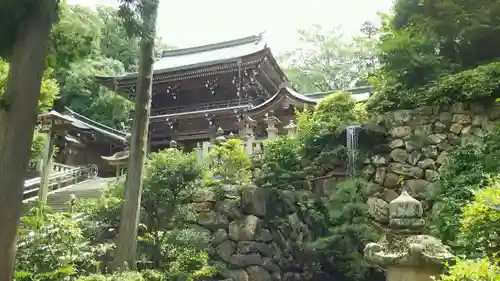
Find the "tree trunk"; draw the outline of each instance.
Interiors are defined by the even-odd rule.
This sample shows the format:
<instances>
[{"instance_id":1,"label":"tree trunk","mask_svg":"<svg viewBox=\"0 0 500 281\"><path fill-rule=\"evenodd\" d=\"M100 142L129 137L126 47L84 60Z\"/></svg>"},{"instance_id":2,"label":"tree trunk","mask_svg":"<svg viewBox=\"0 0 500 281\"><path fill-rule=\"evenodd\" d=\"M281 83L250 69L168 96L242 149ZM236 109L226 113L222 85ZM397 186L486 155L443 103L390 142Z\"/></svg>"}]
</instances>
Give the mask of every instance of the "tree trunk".
<instances>
[{"instance_id":1,"label":"tree trunk","mask_svg":"<svg viewBox=\"0 0 500 281\"><path fill-rule=\"evenodd\" d=\"M5 108L0 108L0 229L0 281L13 280L13 269L16 251L16 240L22 208L22 199L24 187L24 176L27 172L30 148L37 116L37 103L39 98L42 78L45 67L45 59L47 52L47 45L51 26L57 11L58 0L44 0L40 8L33 9L32 15L19 27L11 59L7 83L4 96Z\"/></svg>"},{"instance_id":2,"label":"tree trunk","mask_svg":"<svg viewBox=\"0 0 500 281\"><path fill-rule=\"evenodd\" d=\"M151 103L154 54L154 42L156 30L156 20L158 5L158 0L141 0L144 5L143 15L143 21L146 22L141 35L140 52L140 62L137 85L134 118L130 143L130 154L128 164L128 169L125 184L125 198L120 221L120 225L117 240L117 249L115 255L115 268L119 270L124 270L127 265L129 269L136 269L137 265L137 232L139 220L142 186L142 177L147 147L150 110Z\"/></svg>"}]
</instances>

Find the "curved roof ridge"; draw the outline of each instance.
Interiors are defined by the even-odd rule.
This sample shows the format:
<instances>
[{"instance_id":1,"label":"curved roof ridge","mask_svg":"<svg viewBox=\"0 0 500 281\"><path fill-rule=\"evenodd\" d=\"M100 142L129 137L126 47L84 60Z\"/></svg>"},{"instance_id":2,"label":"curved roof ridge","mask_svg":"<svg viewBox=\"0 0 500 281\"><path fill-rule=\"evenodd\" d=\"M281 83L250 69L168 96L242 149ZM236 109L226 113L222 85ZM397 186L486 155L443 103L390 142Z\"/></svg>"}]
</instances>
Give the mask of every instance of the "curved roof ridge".
<instances>
[{"instance_id":1,"label":"curved roof ridge","mask_svg":"<svg viewBox=\"0 0 500 281\"><path fill-rule=\"evenodd\" d=\"M280 102L284 99L288 99L295 102L313 105L316 105L319 101L303 95L294 90L289 84L285 82L280 85L278 91L270 98L260 104L250 108L245 111L250 116L261 113L274 106Z\"/></svg>"},{"instance_id":2,"label":"curved roof ridge","mask_svg":"<svg viewBox=\"0 0 500 281\"><path fill-rule=\"evenodd\" d=\"M210 51L220 49L228 48L252 43L257 44L261 42L263 38L263 31L257 35L253 35L241 38L235 39L203 45L184 48L175 49L171 50L167 50L162 53L162 57L170 57L183 55L196 53Z\"/></svg>"},{"instance_id":3,"label":"curved roof ridge","mask_svg":"<svg viewBox=\"0 0 500 281\"><path fill-rule=\"evenodd\" d=\"M78 121L82 121L85 123L89 123L89 125L93 125L95 127L101 127L102 130L105 130L124 137L126 137L130 134L127 132L123 131L113 128L89 118L72 110L68 107L65 107L65 110L76 119L84 119Z\"/></svg>"}]
</instances>

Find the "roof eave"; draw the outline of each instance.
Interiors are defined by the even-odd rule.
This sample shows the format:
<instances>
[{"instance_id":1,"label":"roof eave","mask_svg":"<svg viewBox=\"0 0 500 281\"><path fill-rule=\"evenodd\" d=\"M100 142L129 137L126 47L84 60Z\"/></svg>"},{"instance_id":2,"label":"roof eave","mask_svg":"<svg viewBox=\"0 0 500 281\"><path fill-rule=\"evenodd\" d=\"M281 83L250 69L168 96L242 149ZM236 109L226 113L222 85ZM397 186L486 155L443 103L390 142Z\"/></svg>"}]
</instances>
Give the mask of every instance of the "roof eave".
<instances>
[{"instance_id":1,"label":"roof eave","mask_svg":"<svg viewBox=\"0 0 500 281\"><path fill-rule=\"evenodd\" d=\"M216 60L198 63L169 68L159 69L153 71L153 76L159 75L182 71L188 72L189 71L193 71L201 68L233 63L237 63L238 61L243 60L248 57L255 55L265 50L265 48L254 52L250 53L243 56L239 56L226 59ZM137 78L138 72L134 73L131 73L120 76L95 76L97 82L102 84L112 82L118 84L122 84L126 80L130 79ZM107 86L109 89L109 85L104 85Z\"/></svg>"},{"instance_id":2,"label":"roof eave","mask_svg":"<svg viewBox=\"0 0 500 281\"><path fill-rule=\"evenodd\" d=\"M312 99L300 94L295 91L284 82L279 88L276 94L269 99L262 103L254 107L248 109L245 113L246 115L252 117L264 113L268 111L277 105L284 100L287 99L293 103L296 104L312 105L312 106L316 105L320 101Z\"/></svg>"}]
</instances>

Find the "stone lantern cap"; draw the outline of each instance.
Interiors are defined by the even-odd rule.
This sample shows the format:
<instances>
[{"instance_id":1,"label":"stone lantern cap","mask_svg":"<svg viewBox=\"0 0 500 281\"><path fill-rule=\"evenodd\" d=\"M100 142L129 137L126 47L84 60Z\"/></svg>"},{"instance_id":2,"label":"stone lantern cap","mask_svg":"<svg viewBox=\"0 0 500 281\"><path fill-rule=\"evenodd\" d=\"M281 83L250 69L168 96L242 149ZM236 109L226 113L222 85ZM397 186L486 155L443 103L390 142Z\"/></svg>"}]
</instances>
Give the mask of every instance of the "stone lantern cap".
<instances>
[{"instance_id":1,"label":"stone lantern cap","mask_svg":"<svg viewBox=\"0 0 500 281\"><path fill-rule=\"evenodd\" d=\"M439 239L431 236L421 234L424 224L422 203L412 197L404 190L399 197L390 202L389 207L389 229L387 234L377 243L371 243L367 244L364 250L365 259L368 263L378 265L384 267L396 266L421 267L436 267L444 265L444 263L452 261L454 258L450 248L442 243Z\"/></svg>"},{"instance_id":2,"label":"stone lantern cap","mask_svg":"<svg viewBox=\"0 0 500 281\"><path fill-rule=\"evenodd\" d=\"M226 137L222 134L224 134L224 130L219 126L216 132L217 136L218 135L215 140L217 142L215 143L219 143L226 142L227 141Z\"/></svg>"},{"instance_id":3,"label":"stone lantern cap","mask_svg":"<svg viewBox=\"0 0 500 281\"><path fill-rule=\"evenodd\" d=\"M389 207L389 227L392 229L420 230L424 227L425 223L423 216L423 209L422 205L419 201L412 197L405 191L403 191L400 196L390 202Z\"/></svg>"},{"instance_id":4,"label":"stone lantern cap","mask_svg":"<svg viewBox=\"0 0 500 281\"><path fill-rule=\"evenodd\" d=\"M177 148L177 142L175 140L171 140L169 144L169 147L172 148Z\"/></svg>"},{"instance_id":5,"label":"stone lantern cap","mask_svg":"<svg viewBox=\"0 0 500 281\"><path fill-rule=\"evenodd\" d=\"M224 130L219 126L216 132L217 135L223 135L224 134Z\"/></svg>"}]
</instances>

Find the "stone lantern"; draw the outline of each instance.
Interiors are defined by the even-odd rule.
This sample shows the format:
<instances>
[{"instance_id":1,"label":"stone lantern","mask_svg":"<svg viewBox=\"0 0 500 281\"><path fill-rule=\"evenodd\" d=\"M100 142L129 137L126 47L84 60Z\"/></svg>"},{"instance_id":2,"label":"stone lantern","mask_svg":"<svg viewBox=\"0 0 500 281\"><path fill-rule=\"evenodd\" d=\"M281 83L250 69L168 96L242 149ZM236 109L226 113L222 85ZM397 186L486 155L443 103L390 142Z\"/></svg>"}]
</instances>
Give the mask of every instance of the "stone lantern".
<instances>
[{"instance_id":1,"label":"stone lantern","mask_svg":"<svg viewBox=\"0 0 500 281\"><path fill-rule=\"evenodd\" d=\"M169 143L169 147L175 149L179 148L178 147L178 145L176 141L175 140L171 140Z\"/></svg>"},{"instance_id":2,"label":"stone lantern","mask_svg":"<svg viewBox=\"0 0 500 281\"><path fill-rule=\"evenodd\" d=\"M224 130L220 127L218 127L217 132L216 143L222 143L227 141L226 137L224 135Z\"/></svg>"},{"instance_id":3,"label":"stone lantern","mask_svg":"<svg viewBox=\"0 0 500 281\"><path fill-rule=\"evenodd\" d=\"M369 243L364 250L365 260L370 264L376 265L386 269L386 277L387 281L432 281L434 276L438 277L443 267L446 262L450 262L455 258L449 247L445 245L438 239L434 237L422 234L425 222L423 218L423 211L422 204L417 200L412 197L404 190L399 197L390 202L389 207L389 229L386 235L377 243Z\"/></svg>"},{"instance_id":4,"label":"stone lantern","mask_svg":"<svg viewBox=\"0 0 500 281\"><path fill-rule=\"evenodd\" d=\"M289 136L293 136L295 133L297 125L296 125L292 119L291 119L288 125L287 125L283 127L287 132L287 133Z\"/></svg>"}]
</instances>

